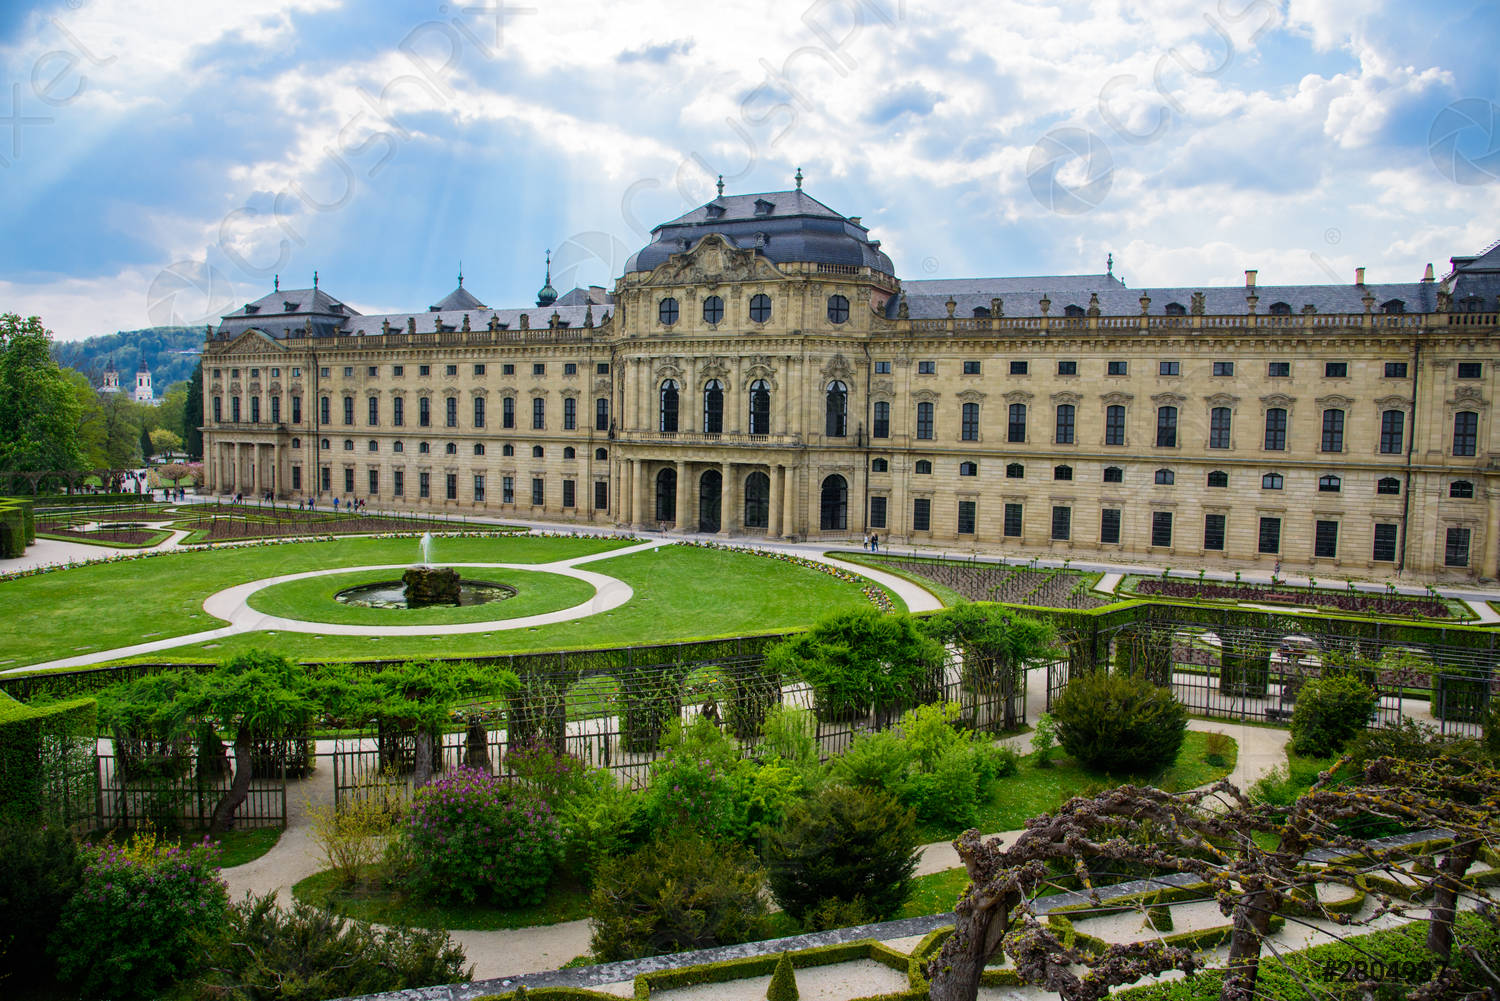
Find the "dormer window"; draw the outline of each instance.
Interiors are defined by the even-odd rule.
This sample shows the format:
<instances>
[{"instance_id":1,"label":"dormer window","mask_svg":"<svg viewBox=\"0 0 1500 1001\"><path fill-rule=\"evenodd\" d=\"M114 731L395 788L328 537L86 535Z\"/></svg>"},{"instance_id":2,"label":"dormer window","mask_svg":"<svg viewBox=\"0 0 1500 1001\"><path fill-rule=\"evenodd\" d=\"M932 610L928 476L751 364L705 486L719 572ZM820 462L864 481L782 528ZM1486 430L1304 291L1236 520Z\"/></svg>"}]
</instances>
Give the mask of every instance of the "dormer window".
<instances>
[{"instance_id":1,"label":"dormer window","mask_svg":"<svg viewBox=\"0 0 1500 1001\"><path fill-rule=\"evenodd\" d=\"M754 204L754 214L757 216L768 216L774 212L775 204L765 199L757 199Z\"/></svg>"},{"instance_id":2,"label":"dormer window","mask_svg":"<svg viewBox=\"0 0 1500 1001\"><path fill-rule=\"evenodd\" d=\"M336 314L341 314L345 311L343 305L335 303L330 306L330 311Z\"/></svg>"},{"instance_id":3,"label":"dormer window","mask_svg":"<svg viewBox=\"0 0 1500 1001\"><path fill-rule=\"evenodd\" d=\"M1274 302L1269 308L1270 315L1291 315L1292 310L1289 304L1285 302Z\"/></svg>"},{"instance_id":4,"label":"dormer window","mask_svg":"<svg viewBox=\"0 0 1500 1001\"><path fill-rule=\"evenodd\" d=\"M260 309L259 305L246 304L243 311L248 315L250 315L258 313Z\"/></svg>"},{"instance_id":5,"label":"dormer window","mask_svg":"<svg viewBox=\"0 0 1500 1001\"><path fill-rule=\"evenodd\" d=\"M708 218L713 219L717 219L723 217L726 210L722 205L712 203L706 206L706 213Z\"/></svg>"},{"instance_id":6,"label":"dormer window","mask_svg":"<svg viewBox=\"0 0 1500 1001\"><path fill-rule=\"evenodd\" d=\"M1482 311L1483 301L1479 296L1470 295L1458 300L1458 311L1466 313L1477 313Z\"/></svg>"},{"instance_id":7,"label":"dormer window","mask_svg":"<svg viewBox=\"0 0 1500 1001\"><path fill-rule=\"evenodd\" d=\"M1381 304L1382 312L1386 314L1405 314L1405 305L1403 300L1397 299L1393 299Z\"/></svg>"},{"instance_id":8,"label":"dormer window","mask_svg":"<svg viewBox=\"0 0 1500 1001\"><path fill-rule=\"evenodd\" d=\"M292 312L296 311L298 307L298 303L291 301L284 301L283 304L285 312Z\"/></svg>"},{"instance_id":9,"label":"dormer window","mask_svg":"<svg viewBox=\"0 0 1500 1001\"><path fill-rule=\"evenodd\" d=\"M1165 305L1165 315L1172 316L1185 316L1187 312L1185 307L1181 303L1173 302Z\"/></svg>"},{"instance_id":10,"label":"dormer window","mask_svg":"<svg viewBox=\"0 0 1500 1001\"><path fill-rule=\"evenodd\" d=\"M1070 304L1064 307L1064 313L1066 317L1079 318L1086 316L1085 310L1081 307L1075 304Z\"/></svg>"},{"instance_id":11,"label":"dormer window","mask_svg":"<svg viewBox=\"0 0 1500 1001\"><path fill-rule=\"evenodd\" d=\"M973 318L990 318L990 311L988 307L979 306L973 308Z\"/></svg>"}]
</instances>

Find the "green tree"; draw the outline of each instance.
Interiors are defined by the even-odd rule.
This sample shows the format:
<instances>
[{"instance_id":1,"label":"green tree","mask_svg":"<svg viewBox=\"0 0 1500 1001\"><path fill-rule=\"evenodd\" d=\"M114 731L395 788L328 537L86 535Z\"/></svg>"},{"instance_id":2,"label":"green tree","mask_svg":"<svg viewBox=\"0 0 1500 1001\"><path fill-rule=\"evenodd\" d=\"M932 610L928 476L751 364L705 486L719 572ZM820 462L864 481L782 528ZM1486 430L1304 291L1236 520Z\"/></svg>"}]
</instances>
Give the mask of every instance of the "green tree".
<instances>
[{"instance_id":1,"label":"green tree","mask_svg":"<svg viewBox=\"0 0 1500 1001\"><path fill-rule=\"evenodd\" d=\"M962 677L965 708L977 727L994 723L982 710L988 709L992 715L995 702L1000 702L1002 730L1010 730L1016 727L1017 698L1026 668L1051 652L1056 640L1055 630L1050 623L1010 614L997 606L962 603L926 619L925 625L929 635L943 644L951 643L961 651L963 662Z\"/></svg>"},{"instance_id":2,"label":"green tree","mask_svg":"<svg viewBox=\"0 0 1500 1001\"><path fill-rule=\"evenodd\" d=\"M106 394L101 399L103 441L102 446L103 467L114 469L134 468L139 465L142 457L141 440L143 436L137 412L139 406L123 394Z\"/></svg>"},{"instance_id":3,"label":"green tree","mask_svg":"<svg viewBox=\"0 0 1500 1001\"><path fill-rule=\"evenodd\" d=\"M0 470L11 472L39 472L51 470L81 470L85 459L79 440L80 404L69 382L51 355L51 335L35 315L24 320L15 313L0 314Z\"/></svg>"},{"instance_id":4,"label":"green tree","mask_svg":"<svg viewBox=\"0 0 1500 1001\"><path fill-rule=\"evenodd\" d=\"M156 455L180 449L182 445L182 438L175 432L166 428L161 428L147 432L152 448L152 453Z\"/></svg>"},{"instance_id":5,"label":"green tree","mask_svg":"<svg viewBox=\"0 0 1500 1001\"><path fill-rule=\"evenodd\" d=\"M182 433L186 452L193 457L201 457L203 448L201 425L203 421L203 369L201 359L195 367L191 379L188 381L184 400Z\"/></svg>"}]
</instances>

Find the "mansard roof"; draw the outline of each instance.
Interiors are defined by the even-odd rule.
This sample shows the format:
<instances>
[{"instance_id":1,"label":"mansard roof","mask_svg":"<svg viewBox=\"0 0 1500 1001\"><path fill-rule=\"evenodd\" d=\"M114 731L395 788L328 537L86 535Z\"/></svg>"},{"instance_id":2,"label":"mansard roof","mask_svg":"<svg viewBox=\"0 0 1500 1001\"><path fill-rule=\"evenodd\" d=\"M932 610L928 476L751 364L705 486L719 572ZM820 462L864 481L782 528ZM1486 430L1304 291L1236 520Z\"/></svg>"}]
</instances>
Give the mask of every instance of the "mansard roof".
<instances>
[{"instance_id":1,"label":"mansard roof","mask_svg":"<svg viewBox=\"0 0 1500 1001\"><path fill-rule=\"evenodd\" d=\"M429 307L430 312L473 310L482 310L487 308L484 304L464 288L461 279L459 285L451 292L437 303Z\"/></svg>"}]
</instances>

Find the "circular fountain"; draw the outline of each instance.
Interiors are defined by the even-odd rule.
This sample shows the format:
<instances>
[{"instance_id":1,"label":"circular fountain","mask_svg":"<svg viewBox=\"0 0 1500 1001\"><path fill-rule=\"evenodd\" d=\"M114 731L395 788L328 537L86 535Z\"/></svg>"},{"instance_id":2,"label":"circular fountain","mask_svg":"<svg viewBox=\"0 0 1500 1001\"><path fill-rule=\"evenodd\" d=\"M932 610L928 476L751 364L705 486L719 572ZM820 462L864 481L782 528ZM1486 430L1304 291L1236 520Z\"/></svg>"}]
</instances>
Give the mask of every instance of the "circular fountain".
<instances>
[{"instance_id":1,"label":"circular fountain","mask_svg":"<svg viewBox=\"0 0 1500 1001\"><path fill-rule=\"evenodd\" d=\"M469 606L491 603L513 597L517 592L514 587L496 582L462 579L455 569L432 565L432 535L426 532L420 539L421 564L406 569L400 581L381 581L343 589L335 595L335 600L343 604L384 609L417 608L436 606Z\"/></svg>"}]
</instances>

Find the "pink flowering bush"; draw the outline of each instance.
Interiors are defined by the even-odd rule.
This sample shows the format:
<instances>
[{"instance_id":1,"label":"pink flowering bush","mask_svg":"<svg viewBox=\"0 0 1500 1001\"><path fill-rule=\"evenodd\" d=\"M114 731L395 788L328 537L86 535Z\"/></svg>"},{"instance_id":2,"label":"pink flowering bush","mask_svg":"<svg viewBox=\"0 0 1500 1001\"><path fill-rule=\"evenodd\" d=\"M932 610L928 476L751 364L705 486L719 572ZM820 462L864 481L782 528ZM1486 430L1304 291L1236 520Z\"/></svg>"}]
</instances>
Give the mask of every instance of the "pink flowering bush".
<instances>
[{"instance_id":1,"label":"pink flowering bush","mask_svg":"<svg viewBox=\"0 0 1500 1001\"><path fill-rule=\"evenodd\" d=\"M218 873L218 848L205 844L186 849L146 836L124 846L110 843L82 848L85 866L81 885L64 910L51 944L62 980L72 985L85 998L155 998L192 968L195 937L214 933L223 923L228 907L227 887Z\"/></svg>"},{"instance_id":2,"label":"pink flowering bush","mask_svg":"<svg viewBox=\"0 0 1500 1001\"><path fill-rule=\"evenodd\" d=\"M488 900L506 908L540 903L562 851L562 838L556 818L547 805L530 796L518 796L502 781L480 771L461 768L416 791L403 834L401 852L405 858L411 889L423 897L472 903Z\"/></svg>"}]
</instances>

